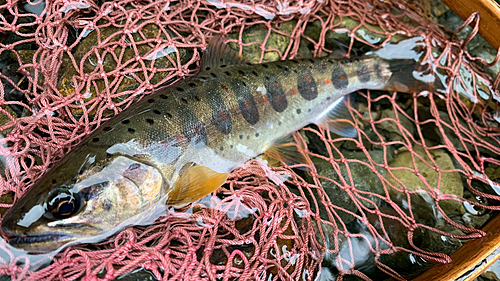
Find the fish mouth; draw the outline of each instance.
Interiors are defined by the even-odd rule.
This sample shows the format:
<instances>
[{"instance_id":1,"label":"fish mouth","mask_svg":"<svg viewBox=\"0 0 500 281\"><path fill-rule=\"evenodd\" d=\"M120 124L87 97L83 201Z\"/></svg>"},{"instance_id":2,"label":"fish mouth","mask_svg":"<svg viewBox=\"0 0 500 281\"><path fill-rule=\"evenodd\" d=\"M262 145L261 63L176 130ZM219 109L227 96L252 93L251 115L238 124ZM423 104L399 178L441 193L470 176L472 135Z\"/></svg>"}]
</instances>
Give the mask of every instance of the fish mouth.
<instances>
[{"instance_id":1,"label":"fish mouth","mask_svg":"<svg viewBox=\"0 0 500 281\"><path fill-rule=\"evenodd\" d=\"M8 243L13 247L23 249L29 252L37 252L41 253L45 252L49 252L70 241L74 239L74 237L69 235L57 234L45 234L43 235L32 235L12 236L8 239Z\"/></svg>"}]
</instances>

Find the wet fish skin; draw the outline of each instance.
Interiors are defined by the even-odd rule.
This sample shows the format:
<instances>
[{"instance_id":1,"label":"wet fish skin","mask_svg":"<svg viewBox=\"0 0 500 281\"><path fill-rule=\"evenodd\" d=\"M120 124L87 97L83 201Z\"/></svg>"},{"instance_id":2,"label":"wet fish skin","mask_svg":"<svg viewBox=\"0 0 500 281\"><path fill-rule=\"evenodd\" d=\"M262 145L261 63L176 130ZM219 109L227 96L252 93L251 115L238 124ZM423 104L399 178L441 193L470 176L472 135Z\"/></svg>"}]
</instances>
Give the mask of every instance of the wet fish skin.
<instances>
[{"instance_id":1,"label":"wet fish skin","mask_svg":"<svg viewBox=\"0 0 500 281\"><path fill-rule=\"evenodd\" d=\"M202 71L197 75L179 82L143 99L133 106L104 123L86 138L42 177L8 212L2 222L2 231L12 237L10 244L31 252L48 252L72 243L93 242L106 237L127 226L154 222L158 210L165 204L174 205L187 201L182 197L183 191L172 191L172 187L182 178L185 170L194 167L206 167L217 173L228 173L243 163L269 149L276 140L311 123L321 123L327 114L335 109L343 96L360 89L386 89L392 75L390 62L374 57L364 57L359 59L334 60L327 58L282 61L255 65L242 64L213 68L202 66ZM55 216L53 209L63 212L73 208L78 210Z\"/></svg>"}]
</instances>

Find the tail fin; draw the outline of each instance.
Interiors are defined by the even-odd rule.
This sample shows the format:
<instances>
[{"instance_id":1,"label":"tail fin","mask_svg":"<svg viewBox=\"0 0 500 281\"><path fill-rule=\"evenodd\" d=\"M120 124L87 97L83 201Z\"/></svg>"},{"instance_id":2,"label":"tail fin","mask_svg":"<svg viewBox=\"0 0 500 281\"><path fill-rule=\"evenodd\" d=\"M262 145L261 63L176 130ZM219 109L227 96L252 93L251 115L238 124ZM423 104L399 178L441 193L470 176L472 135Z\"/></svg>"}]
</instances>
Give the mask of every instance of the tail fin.
<instances>
[{"instance_id":1,"label":"tail fin","mask_svg":"<svg viewBox=\"0 0 500 281\"><path fill-rule=\"evenodd\" d=\"M445 93L446 89L445 85L441 79L441 76L434 72L431 65L429 64L422 65L415 61L410 59L397 59L388 61L389 67L392 74L387 83L386 90L393 90L403 92L416 92L425 91Z\"/></svg>"},{"instance_id":2,"label":"tail fin","mask_svg":"<svg viewBox=\"0 0 500 281\"><path fill-rule=\"evenodd\" d=\"M368 54L383 59L387 64L391 75L385 89L390 90L394 90L404 92L419 92L425 90L435 92L446 93L444 77L441 73L436 73L435 69L431 61L422 62L426 45L421 37L414 37L395 43L389 43L379 49Z\"/></svg>"}]
</instances>

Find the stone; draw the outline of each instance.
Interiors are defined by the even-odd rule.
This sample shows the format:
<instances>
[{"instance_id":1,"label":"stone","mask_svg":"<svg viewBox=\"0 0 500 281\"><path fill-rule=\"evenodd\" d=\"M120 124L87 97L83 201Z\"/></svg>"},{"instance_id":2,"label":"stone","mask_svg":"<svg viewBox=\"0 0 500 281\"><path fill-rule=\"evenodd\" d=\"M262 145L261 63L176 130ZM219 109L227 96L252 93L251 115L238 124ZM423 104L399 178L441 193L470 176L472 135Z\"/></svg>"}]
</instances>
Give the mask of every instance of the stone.
<instances>
[{"instance_id":1,"label":"stone","mask_svg":"<svg viewBox=\"0 0 500 281\"><path fill-rule=\"evenodd\" d=\"M268 33L269 28L262 24L256 25L246 28L242 35L242 43L245 44L255 42L263 43ZM275 32L271 32L266 42L265 49L277 49L283 54L284 54L291 41L290 37ZM241 55L250 62L255 64L260 63L261 53L261 44L250 44L252 45L242 47ZM297 20L292 20L285 22L281 25L280 32L291 35L297 23ZM281 60L280 54L275 51L266 51L264 55L262 63L276 61ZM235 42L230 42L229 45L232 49L239 52L239 47ZM239 33L232 33L227 36L231 39L239 39Z\"/></svg>"},{"instance_id":2,"label":"stone","mask_svg":"<svg viewBox=\"0 0 500 281\"><path fill-rule=\"evenodd\" d=\"M394 177L388 172L386 179L389 183L400 189L405 189L409 191L436 192L443 194L452 194L463 197L463 185L459 172L443 172L440 179L439 174L436 170L432 161L421 146L414 145L413 149L416 154L423 158L423 162L418 156L412 157L412 153L408 151L400 153L389 166L392 168L399 167L406 167L411 169L415 169L425 178L425 183L412 171L404 169L391 170ZM437 168L441 170L448 170L455 169L452 161L449 155L442 149L434 149L429 151L432 158L436 163ZM465 211L462 204L457 201L448 199L439 201L440 206L447 215L454 211L458 211L463 214ZM401 193L395 189L390 188L391 198L397 198ZM399 184L396 179L402 182L404 187ZM439 190L436 190L439 181ZM413 158L415 162L415 168L413 164ZM426 163L431 164L430 168ZM433 189L429 190L428 186Z\"/></svg>"},{"instance_id":3,"label":"stone","mask_svg":"<svg viewBox=\"0 0 500 281\"><path fill-rule=\"evenodd\" d=\"M408 119L405 115L400 112L399 111L396 115L396 111L392 108L381 111L380 120L382 120L380 123L376 123L376 128L384 130L388 132L393 142L394 141L404 141L403 135L414 135L414 123ZM401 127L408 131L403 133L401 129L397 126L398 117ZM386 121L382 119L387 119Z\"/></svg>"}]
</instances>

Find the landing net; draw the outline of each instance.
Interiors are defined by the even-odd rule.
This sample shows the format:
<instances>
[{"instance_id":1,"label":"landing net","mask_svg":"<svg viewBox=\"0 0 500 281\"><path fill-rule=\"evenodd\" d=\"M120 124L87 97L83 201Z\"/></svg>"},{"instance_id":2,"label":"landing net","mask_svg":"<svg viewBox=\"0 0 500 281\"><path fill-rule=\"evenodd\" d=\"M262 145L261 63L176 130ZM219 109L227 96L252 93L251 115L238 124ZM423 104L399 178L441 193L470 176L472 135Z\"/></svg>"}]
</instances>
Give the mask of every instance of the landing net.
<instances>
[{"instance_id":1,"label":"landing net","mask_svg":"<svg viewBox=\"0 0 500 281\"><path fill-rule=\"evenodd\" d=\"M343 45L347 51L379 48L386 43L419 36L426 46L423 59L436 66L436 75L448 76L449 95L427 92L409 94L389 92L359 92L351 111L360 135L357 139L338 138L314 126L305 128L295 137L307 147L302 153L313 162L308 171L266 165L264 160L252 160L232 174L225 185L213 195L162 218L150 226L129 228L99 244L71 246L57 255L48 267L34 266L23 256L16 256L2 243L0 274L9 275L14 280L112 280L122 275L142 268L158 279L177 280L313 280L320 274L341 279L351 274L366 280L387 275L399 279L414 277L411 264L429 265L435 262L450 262L449 256L464 240L483 236L479 221L498 209L500 168L499 120L497 87L500 80L487 74L483 67L494 65L468 54L466 44L475 34L475 29L465 41L445 32L426 17L420 6L402 1L319 0L291 1L186 1L119 0L110 2L86 0L54 0L43 2L0 0L0 133L0 157L3 164L0 181L1 207L7 208L29 188L40 175L101 123L150 93L156 87L173 83L197 72L200 52L214 34L227 35L231 46L255 63L309 55L328 55ZM442 245L433 242L436 237L447 242ZM409 187L409 182L420 183L420 188Z\"/></svg>"}]
</instances>

